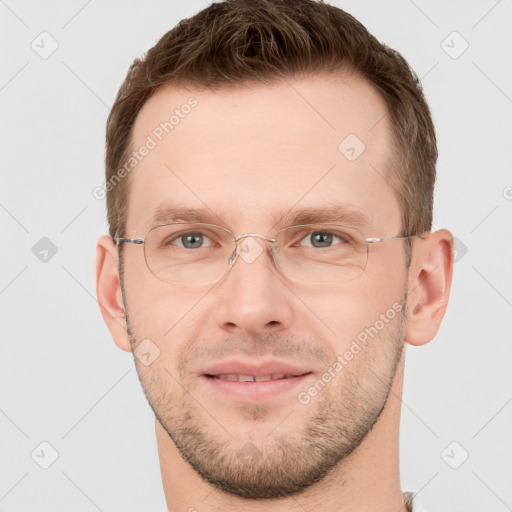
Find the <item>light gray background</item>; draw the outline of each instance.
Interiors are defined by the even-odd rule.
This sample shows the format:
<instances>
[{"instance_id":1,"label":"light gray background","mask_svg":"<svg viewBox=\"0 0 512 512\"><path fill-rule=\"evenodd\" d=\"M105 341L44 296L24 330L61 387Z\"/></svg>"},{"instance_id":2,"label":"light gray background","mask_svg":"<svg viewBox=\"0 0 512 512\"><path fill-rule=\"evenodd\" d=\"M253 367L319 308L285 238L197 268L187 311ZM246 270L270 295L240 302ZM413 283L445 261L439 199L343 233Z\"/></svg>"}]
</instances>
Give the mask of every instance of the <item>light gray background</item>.
<instances>
[{"instance_id":1,"label":"light gray background","mask_svg":"<svg viewBox=\"0 0 512 512\"><path fill-rule=\"evenodd\" d=\"M165 511L151 413L141 390L131 356L116 348L100 315L95 296L95 241L107 231L104 202L93 198L92 190L103 183L105 122L116 93L131 62L183 18L207 6L206 1L55 1L37 2L2 0L0 4L0 74L2 184L0 191L2 241L0 283L1 346L0 369L0 511ZM512 70L512 0L434 1L421 0L369 1L332 1L360 19L379 39L400 51L421 77L437 128L440 154L434 228L448 227L460 241L451 298L443 325L436 339L425 347L408 349L401 433L401 475L403 490L420 491L419 497L428 512L512 511L512 440L511 325L512 289L511 266L512 162ZM42 263L31 250L42 237L50 238L58 251ZM40 41L45 30L58 42L58 49L45 60L30 47L32 42L51 49L50 40ZM46 470L38 465L51 462L51 450L40 443L46 440L58 453L58 459ZM466 40L470 47L459 57Z\"/></svg>"}]
</instances>

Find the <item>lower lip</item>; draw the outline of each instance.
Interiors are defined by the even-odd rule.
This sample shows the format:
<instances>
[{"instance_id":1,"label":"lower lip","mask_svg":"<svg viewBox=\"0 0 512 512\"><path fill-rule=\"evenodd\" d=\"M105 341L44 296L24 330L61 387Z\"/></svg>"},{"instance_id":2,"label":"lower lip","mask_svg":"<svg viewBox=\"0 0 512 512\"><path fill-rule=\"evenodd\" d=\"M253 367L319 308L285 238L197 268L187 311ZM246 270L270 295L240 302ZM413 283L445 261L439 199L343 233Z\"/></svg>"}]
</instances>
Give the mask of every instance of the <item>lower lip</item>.
<instances>
[{"instance_id":1,"label":"lower lip","mask_svg":"<svg viewBox=\"0 0 512 512\"><path fill-rule=\"evenodd\" d=\"M304 386L304 382L312 373L308 373L300 376L258 382L256 381L242 382L216 378L204 375L203 377L217 392L221 392L236 399L245 400L252 400L256 401L269 399L289 392L301 385Z\"/></svg>"}]
</instances>

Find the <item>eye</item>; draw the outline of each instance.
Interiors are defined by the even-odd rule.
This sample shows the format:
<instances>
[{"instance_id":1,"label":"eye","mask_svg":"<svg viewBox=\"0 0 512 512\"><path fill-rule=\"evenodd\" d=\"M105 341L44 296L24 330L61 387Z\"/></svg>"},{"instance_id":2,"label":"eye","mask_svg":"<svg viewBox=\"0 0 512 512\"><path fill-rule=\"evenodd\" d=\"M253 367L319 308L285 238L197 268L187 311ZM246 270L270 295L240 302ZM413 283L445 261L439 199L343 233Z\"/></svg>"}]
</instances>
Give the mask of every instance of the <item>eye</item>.
<instances>
[{"instance_id":1,"label":"eye","mask_svg":"<svg viewBox=\"0 0 512 512\"><path fill-rule=\"evenodd\" d=\"M335 245L341 245L350 244L351 242L349 235L343 233L330 231L326 230L316 230L308 233L302 240L302 241L306 240L310 243L305 245L309 247L320 248L328 248L333 246L333 242L339 241Z\"/></svg>"},{"instance_id":2,"label":"eye","mask_svg":"<svg viewBox=\"0 0 512 512\"><path fill-rule=\"evenodd\" d=\"M177 245L186 249L194 249L206 247L203 244L207 241L212 242L210 238L201 232L189 232L187 233L182 233L169 238L163 242L163 246Z\"/></svg>"}]
</instances>

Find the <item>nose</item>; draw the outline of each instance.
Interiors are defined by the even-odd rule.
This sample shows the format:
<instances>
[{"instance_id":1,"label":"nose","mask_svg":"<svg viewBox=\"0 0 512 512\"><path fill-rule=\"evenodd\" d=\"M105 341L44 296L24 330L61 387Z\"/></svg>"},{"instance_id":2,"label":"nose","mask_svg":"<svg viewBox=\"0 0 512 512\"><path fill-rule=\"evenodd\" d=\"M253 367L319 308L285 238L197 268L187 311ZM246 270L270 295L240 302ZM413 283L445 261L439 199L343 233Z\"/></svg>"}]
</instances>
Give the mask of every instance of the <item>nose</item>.
<instances>
[{"instance_id":1,"label":"nose","mask_svg":"<svg viewBox=\"0 0 512 512\"><path fill-rule=\"evenodd\" d=\"M274 263L266 237L259 237L247 236L240 239L236 250L230 260L232 265L230 270L216 287L218 295L217 307L215 309L216 321L221 329L232 334L253 334L273 332L290 328L293 324L293 295L286 280L279 272Z\"/></svg>"}]
</instances>

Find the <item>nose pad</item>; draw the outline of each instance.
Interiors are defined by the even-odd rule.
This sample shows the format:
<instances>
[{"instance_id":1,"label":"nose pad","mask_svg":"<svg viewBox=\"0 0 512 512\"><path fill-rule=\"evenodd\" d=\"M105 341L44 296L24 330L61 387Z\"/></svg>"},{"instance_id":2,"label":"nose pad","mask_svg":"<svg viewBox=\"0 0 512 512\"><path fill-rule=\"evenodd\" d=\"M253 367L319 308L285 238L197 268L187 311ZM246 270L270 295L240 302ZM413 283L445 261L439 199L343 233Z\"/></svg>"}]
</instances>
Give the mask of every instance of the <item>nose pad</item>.
<instances>
[{"instance_id":1,"label":"nose pad","mask_svg":"<svg viewBox=\"0 0 512 512\"><path fill-rule=\"evenodd\" d=\"M231 256L228 260L228 264L232 267L234 264L236 259L237 253L237 247L236 244L233 252Z\"/></svg>"}]
</instances>

